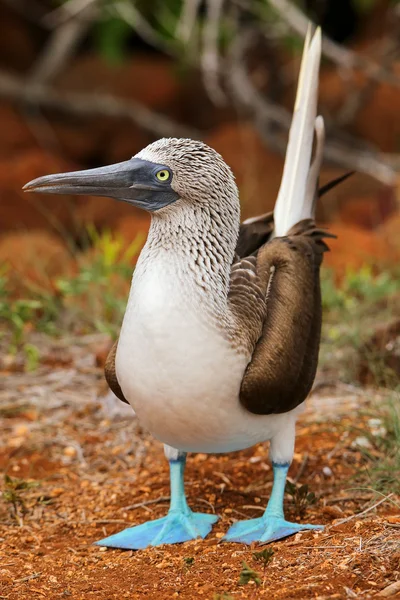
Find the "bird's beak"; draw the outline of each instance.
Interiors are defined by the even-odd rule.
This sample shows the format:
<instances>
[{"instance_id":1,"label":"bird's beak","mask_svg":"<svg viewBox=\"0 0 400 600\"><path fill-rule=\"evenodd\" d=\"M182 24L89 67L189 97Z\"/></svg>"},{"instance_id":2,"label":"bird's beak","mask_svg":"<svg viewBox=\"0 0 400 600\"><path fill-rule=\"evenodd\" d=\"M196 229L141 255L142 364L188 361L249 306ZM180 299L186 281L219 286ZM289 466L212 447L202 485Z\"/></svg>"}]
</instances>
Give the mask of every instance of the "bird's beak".
<instances>
[{"instance_id":1,"label":"bird's beak","mask_svg":"<svg viewBox=\"0 0 400 600\"><path fill-rule=\"evenodd\" d=\"M156 172L167 167L137 158L133 158L129 160L108 166L86 170L45 176L35 179L25 185L23 190L27 192L105 196L128 202L138 207L143 208L152 212L177 200L179 196L172 188L169 182L159 182L155 177Z\"/></svg>"}]
</instances>

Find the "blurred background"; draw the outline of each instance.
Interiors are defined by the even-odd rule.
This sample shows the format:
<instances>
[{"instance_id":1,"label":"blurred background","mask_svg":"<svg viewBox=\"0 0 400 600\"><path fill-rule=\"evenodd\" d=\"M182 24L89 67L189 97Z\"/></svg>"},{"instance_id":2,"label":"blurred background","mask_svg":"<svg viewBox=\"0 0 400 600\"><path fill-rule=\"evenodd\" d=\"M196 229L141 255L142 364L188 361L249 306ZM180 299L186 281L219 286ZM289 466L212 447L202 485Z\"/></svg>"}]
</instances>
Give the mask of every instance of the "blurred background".
<instances>
[{"instance_id":1,"label":"blurred background","mask_svg":"<svg viewBox=\"0 0 400 600\"><path fill-rule=\"evenodd\" d=\"M327 138L321 185L350 170L357 173L321 199L317 218L338 236L325 260L328 283L325 299L342 306L348 299L337 298L336 283L343 281L348 288L375 290L377 275L389 278L380 291L383 296L395 286L393 271L400 256L399 178L400 160L400 4L390 0L114 0L0 0L0 288L3 300L0 316L11 322L19 337L22 331L41 324L50 329L68 307L67 327L80 331L101 330L116 335L125 304L132 266L144 241L149 222L147 215L126 204L103 198L23 194L21 187L37 176L126 160L152 141L163 136L183 136L202 139L220 152L237 176L244 218L272 209L279 187L303 42L309 19L322 27L324 37L320 92L320 111L326 120Z\"/></svg>"}]
</instances>

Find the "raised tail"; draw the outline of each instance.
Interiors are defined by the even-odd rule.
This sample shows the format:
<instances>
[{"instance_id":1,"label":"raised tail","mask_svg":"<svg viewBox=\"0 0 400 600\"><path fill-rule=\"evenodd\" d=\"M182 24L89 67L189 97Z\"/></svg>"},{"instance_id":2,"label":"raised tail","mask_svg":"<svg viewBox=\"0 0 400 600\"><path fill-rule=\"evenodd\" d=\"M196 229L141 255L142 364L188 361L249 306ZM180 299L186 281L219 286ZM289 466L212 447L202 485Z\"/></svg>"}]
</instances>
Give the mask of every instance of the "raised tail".
<instances>
[{"instance_id":1,"label":"raised tail","mask_svg":"<svg viewBox=\"0 0 400 600\"><path fill-rule=\"evenodd\" d=\"M324 125L323 118L317 114L318 87L321 52L321 29L317 29L312 38L309 27L306 38L303 52L293 117L290 129L282 180L274 211L274 229L273 236L285 236L292 227L300 221L304 219L314 218L317 195L318 177L322 159L324 140ZM314 131L316 135L316 145L314 157L311 165L311 159L313 147Z\"/></svg>"}]
</instances>

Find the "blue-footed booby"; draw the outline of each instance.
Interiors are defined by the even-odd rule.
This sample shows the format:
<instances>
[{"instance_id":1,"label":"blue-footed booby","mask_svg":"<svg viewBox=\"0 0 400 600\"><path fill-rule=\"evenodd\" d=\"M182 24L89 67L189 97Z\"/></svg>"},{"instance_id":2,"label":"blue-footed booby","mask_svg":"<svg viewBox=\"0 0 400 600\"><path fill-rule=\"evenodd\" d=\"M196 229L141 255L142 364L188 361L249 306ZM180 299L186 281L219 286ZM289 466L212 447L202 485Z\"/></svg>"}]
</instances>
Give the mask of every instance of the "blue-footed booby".
<instances>
[{"instance_id":1,"label":"blue-footed booby","mask_svg":"<svg viewBox=\"0 0 400 600\"><path fill-rule=\"evenodd\" d=\"M274 478L272 492L263 517L234 523L223 539L244 543L273 541L302 530L322 528L318 525L291 523L284 518L283 502L286 477L293 457L296 420L314 381L318 358L321 325L320 268L328 234L315 226L314 220L324 137L323 117L317 116L318 77L321 51L321 35L319 30L306 38L281 187L273 212L241 223L239 196L233 173L219 154L202 142L185 139L161 139L146 147L130 160L106 167L41 177L27 184L24 190L62 194L87 194L114 197L151 212L149 236L137 262L120 335L106 363L106 379L117 396L131 404L144 427L163 443L170 466L171 502L167 516L125 530L96 543L104 546L137 549L207 536L218 516L192 512L186 501L183 478L187 452L222 453L244 449L269 439Z\"/></svg>"}]
</instances>

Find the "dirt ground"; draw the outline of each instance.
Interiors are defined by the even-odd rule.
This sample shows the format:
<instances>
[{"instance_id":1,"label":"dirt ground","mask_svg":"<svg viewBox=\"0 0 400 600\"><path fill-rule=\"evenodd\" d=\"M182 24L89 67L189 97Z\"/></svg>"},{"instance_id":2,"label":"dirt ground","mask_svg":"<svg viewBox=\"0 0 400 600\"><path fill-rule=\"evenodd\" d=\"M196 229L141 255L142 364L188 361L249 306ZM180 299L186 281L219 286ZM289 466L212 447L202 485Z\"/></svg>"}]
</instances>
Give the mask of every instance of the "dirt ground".
<instances>
[{"instance_id":1,"label":"dirt ground","mask_svg":"<svg viewBox=\"0 0 400 600\"><path fill-rule=\"evenodd\" d=\"M40 369L33 373L17 372L18 365L2 364L0 384L0 469L12 479L4 483L0 514L0 598L12 600L65 598L106 600L128 598L231 600L264 598L275 599L325 599L400 597L400 543L400 499L394 495L381 496L366 486L361 488L354 477L364 466L364 456L355 442L359 434L354 428L363 425L363 410L376 392L340 385L325 386L320 381L299 423L295 457L289 474L294 482L308 485L317 498L316 503L307 505L302 521L325 524L324 532L304 532L270 545L275 553L265 566L253 553L261 548L221 542L222 535L235 520L260 516L271 490L272 474L267 458L267 445L261 444L243 452L215 456L191 455L187 461L186 483L188 499L192 509L217 513L221 518L206 539L139 551L121 551L95 547L92 543L127 526L165 515L168 504L168 468L160 445L147 435L127 408L106 394L101 368L96 366L95 351L104 339L97 335L70 341L44 343ZM239 584L243 563L258 573L259 581ZM286 517L299 521L298 511L288 495L286 502ZM10 485L16 485L16 479L24 481L23 488L10 497Z\"/></svg>"}]
</instances>

